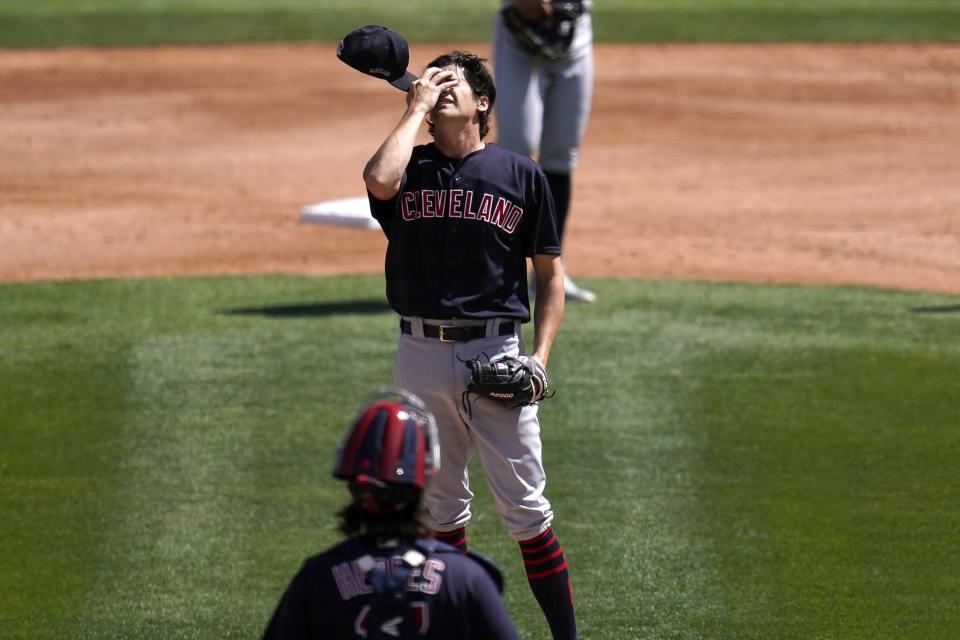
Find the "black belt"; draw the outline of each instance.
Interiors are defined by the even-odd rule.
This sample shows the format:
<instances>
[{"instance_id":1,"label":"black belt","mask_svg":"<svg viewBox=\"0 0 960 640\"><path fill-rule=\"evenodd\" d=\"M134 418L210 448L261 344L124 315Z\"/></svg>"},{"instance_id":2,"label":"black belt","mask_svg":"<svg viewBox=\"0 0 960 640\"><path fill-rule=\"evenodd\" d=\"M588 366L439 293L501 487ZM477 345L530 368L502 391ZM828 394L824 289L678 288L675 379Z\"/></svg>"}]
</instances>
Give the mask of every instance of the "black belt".
<instances>
[{"instance_id":1,"label":"black belt","mask_svg":"<svg viewBox=\"0 0 960 640\"><path fill-rule=\"evenodd\" d=\"M485 325L465 326L436 325L423 323L423 333L425 337L438 339L443 342L465 342L485 338L487 334ZM515 335L515 321L508 320L500 322L497 335L502 336ZM400 319L400 332L409 335L413 334L411 320Z\"/></svg>"}]
</instances>

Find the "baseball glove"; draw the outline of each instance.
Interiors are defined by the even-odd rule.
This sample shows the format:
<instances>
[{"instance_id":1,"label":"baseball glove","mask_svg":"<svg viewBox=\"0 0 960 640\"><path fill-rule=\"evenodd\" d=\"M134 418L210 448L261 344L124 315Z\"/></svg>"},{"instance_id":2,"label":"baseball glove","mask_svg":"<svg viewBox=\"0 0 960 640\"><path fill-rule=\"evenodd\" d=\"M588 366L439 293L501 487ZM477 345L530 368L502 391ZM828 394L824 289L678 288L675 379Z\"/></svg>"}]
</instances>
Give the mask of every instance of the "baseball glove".
<instances>
[{"instance_id":1,"label":"baseball glove","mask_svg":"<svg viewBox=\"0 0 960 640\"><path fill-rule=\"evenodd\" d=\"M568 52L573 39L577 18L584 13L583 1L573 0L554 0L550 2L552 10L550 14L538 19L530 20L524 18L516 6L510 5L501 10L502 19L506 27L523 48L535 54L539 54L548 59L558 59L564 57Z\"/></svg>"},{"instance_id":2,"label":"baseball glove","mask_svg":"<svg viewBox=\"0 0 960 640\"><path fill-rule=\"evenodd\" d=\"M466 360L465 364L471 372L471 377L464 395L465 405L471 394L494 401L510 409L538 403L549 396L549 383L546 371L536 359L528 356L504 356L495 360L477 358Z\"/></svg>"}]
</instances>

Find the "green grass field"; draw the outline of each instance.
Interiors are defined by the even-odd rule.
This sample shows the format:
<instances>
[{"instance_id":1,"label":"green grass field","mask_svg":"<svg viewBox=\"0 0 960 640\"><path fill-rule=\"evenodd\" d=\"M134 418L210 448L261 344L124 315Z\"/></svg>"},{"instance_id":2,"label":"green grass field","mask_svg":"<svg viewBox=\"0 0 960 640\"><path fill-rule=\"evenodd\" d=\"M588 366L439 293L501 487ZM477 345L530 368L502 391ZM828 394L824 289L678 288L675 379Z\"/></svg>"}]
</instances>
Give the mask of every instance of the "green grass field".
<instances>
[{"instance_id":1,"label":"green grass field","mask_svg":"<svg viewBox=\"0 0 960 640\"><path fill-rule=\"evenodd\" d=\"M255 0L5 0L0 6L0 47L101 46L198 43L335 41L357 26L370 23L384 24L402 33L411 41L477 42L489 40L496 0ZM960 2L951 0L597 0L594 14L597 39L606 42L755 42L810 41L839 42L892 41L960 42Z\"/></svg>"},{"instance_id":2,"label":"green grass field","mask_svg":"<svg viewBox=\"0 0 960 640\"><path fill-rule=\"evenodd\" d=\"M960 509L960 442L957 382L960 378L960 297L879 290L591 280L600 302L570 307L550 365L559 393L542 408L549 494L559 514L555 525L569 554L584 638L656 638L954 638L960 625ZM338 439L367 391L389 381L396 335L379 276L269 277L14 284L0 285L0 539L0 627L4 638L222 639L256 637L300 560L336 540L331 514L345 499L343 487L328 476ZM523 580L519 557L495 515L488 493L480 481L479 502L471 536L475 548L496 558L508 576L507 604L526 639L547 637L545 626Z\"/></svg>"}]
</instances>

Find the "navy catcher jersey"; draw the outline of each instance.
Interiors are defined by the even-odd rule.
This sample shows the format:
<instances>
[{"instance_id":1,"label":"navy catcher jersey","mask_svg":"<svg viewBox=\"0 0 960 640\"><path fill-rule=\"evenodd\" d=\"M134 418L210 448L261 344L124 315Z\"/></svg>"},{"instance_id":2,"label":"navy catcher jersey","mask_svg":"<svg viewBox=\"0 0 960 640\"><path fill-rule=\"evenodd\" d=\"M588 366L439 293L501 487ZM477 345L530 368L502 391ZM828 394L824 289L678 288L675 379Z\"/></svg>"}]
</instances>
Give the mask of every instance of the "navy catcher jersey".
<instances>
[{"instance_id":1,"label":"navy catcher jersey","mask_svg":"<svg viewBox=\"0 0 960 640\"><path fill-rule=\"evenodd\" d=\"M362 559L371 557L381 571L389 575L403 565L403 555L411 549L422 548L424 543L435 548L420 566L409 571L404 580L408 618L403 629L412 631L413 636L427 639L490 640L518 640L518 636L510 620L493 579L480 565L448 545L431 541L421 541L421 547L414 547L413 541L379 540L372 538L354 538L337 545L326 552L307 559L284 593L263 635L264 640L288 640L297 639L352 640L377 635L367 626L378 617L372 606L376 597L366 578ZM398 623L392 622L384 635L398 637Z\"/></svg>"},{"instance_id":2,"label":"navy catcher jersey","mask_svg":"<svg viewBox=\"0 0 960 640\"><path fill-rule=\"evenodd\" d=\"M401 315L446 319L508 317L525 322L530 319L526 258L538 254L560 255L554 205L545 176L532 159L490 143L461 159L447 158L432 144L415 146L403 176L398 194L385 202L368 193L372 212L388 239L385 268L387 298L394 310Z\"/></svg>"}]
</instances>

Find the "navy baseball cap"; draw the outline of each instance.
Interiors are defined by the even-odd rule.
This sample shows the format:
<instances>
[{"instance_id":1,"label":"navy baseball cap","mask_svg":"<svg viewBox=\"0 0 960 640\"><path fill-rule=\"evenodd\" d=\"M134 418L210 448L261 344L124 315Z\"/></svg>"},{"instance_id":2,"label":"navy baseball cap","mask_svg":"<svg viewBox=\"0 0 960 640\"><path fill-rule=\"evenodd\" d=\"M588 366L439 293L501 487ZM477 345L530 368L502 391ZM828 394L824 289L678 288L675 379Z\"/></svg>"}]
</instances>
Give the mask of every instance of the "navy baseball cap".
<instances>
[{"instance_id":1,"label":"navy baseball cap","mask_svg":"<svg viewBox=\"0 0 960 640\"><path fill-rule=\"evenodd\" d=\"M376 25L367 25L351 32L338 43L337 57L350 66L366 74L386 80L393 86L406 92L417 76L407 71L409 60L409 46L405 39L397 33L385 27Z\"/></svg>"}]
</instances>

